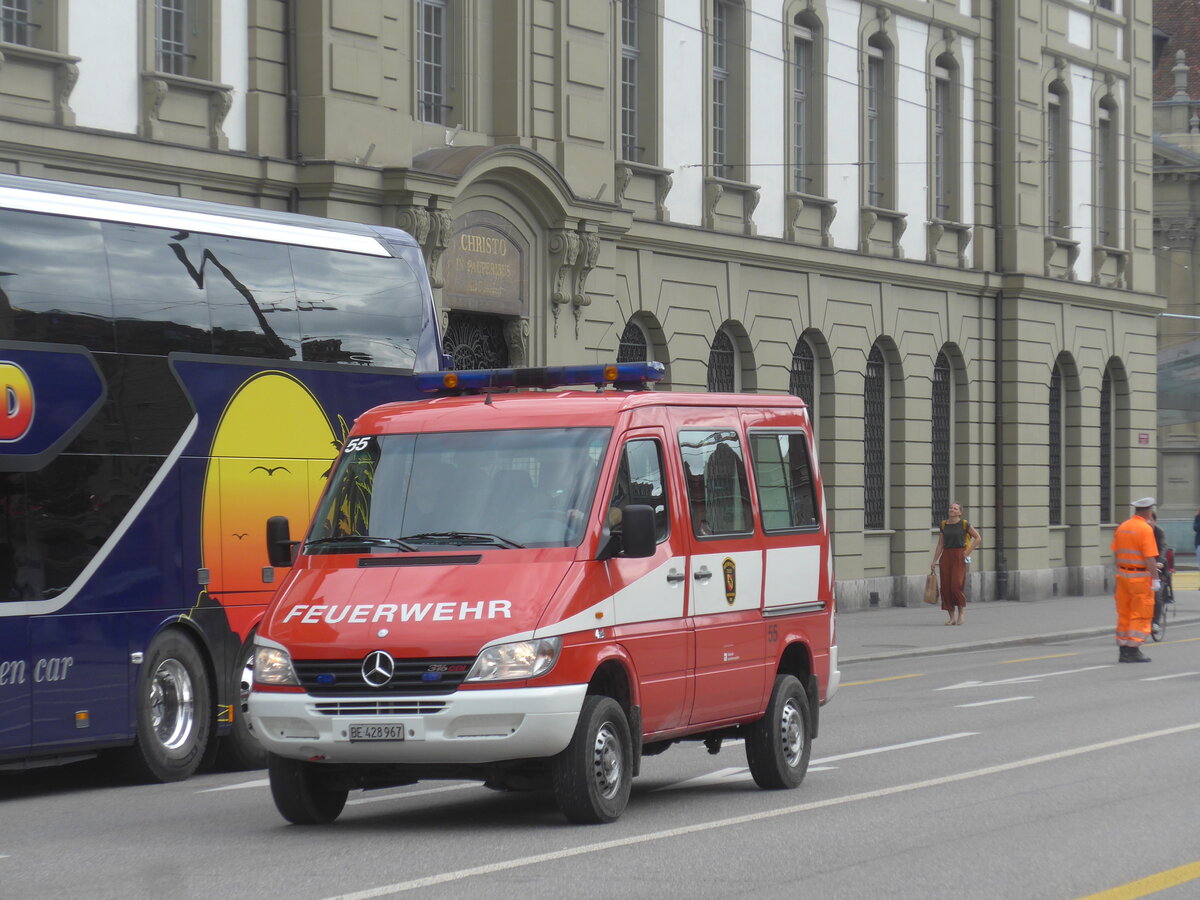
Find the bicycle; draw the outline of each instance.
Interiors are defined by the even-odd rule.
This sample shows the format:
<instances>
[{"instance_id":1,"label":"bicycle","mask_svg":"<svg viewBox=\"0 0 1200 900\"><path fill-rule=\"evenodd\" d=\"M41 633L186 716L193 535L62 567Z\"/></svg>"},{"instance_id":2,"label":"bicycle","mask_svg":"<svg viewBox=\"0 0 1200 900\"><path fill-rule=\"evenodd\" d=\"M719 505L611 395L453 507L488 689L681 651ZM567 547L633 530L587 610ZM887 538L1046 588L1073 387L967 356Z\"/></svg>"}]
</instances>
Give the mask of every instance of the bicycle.
<instances>
[{"instance_id":1,"label":"bicycle","mask_svg":"<svg viewBox=\"0 0 1200 900\"><path fill-rule=\"evenodd\" d=\"M1169 548L1165 552L1164 565L1159 577L1159 589L1155 592L1154 605L1154 612L1151 624L1151 637L1153 641L1160 642L1165 634L1167 615L1168 609L1174 610L1173 574L1174 570L1174 554L1173 549Z\"/></svg>"}]
</instances>

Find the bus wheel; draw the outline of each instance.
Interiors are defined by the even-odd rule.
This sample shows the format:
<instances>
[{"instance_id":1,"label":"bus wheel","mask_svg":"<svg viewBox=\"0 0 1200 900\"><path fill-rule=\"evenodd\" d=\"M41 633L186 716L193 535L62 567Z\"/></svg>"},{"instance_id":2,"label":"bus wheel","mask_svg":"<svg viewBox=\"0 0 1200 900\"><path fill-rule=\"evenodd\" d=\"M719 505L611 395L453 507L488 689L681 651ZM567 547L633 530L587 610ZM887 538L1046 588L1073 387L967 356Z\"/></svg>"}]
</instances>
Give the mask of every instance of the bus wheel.
<instances>
[{"instance_id":1,"label":"bus wheel","mask_svg":"<svg viewBox=\"0 0 1200 900\"><path fill-rule=\"evenodd\" d=\"M581 824L595 824L612 822L620 816L628 803L632 782L632 742L627 718L621 706L613 698L597 695L587 695L572 740L566 749L552 759L553 790L559 808L570 821Z\"/></svg>"},{"instance_id":2,"label":"bus wheel","mask_svg":"<svg viewBox=\"0 0 1200 900\"><path fill-rule=\"evenodd\" d=\"M747 728L745 736L745 746L748 765L755 782L763 789L789 789L800 785L806 773L811 751L811 722L807 696L799 680L792 675L780 675L776 678L767 711L762 718Z\"/></svg>"},{"instance_id":3,"label":"bus wheel","mask_svg":"<svg viewBox=\"0 0 1200 900\"><path fill-rule=\"evenodd\" d=\"M204 663L194 642L178 631L166 631L155 639L146 653L138 675L136 690L136 736L134 744L127 752L128 769L140 780L179 781L188 778L200 764L212 731L211 691Z\"/></svg>"},{"instance_id":4,"label":"bus wheel","mask_svg":"<svg viewBox=\"0 0 1200 900\"><path fill-rule=\"evenodd\" d=\"M344 808L348 794L348 788L337 786L333 781L336 771L325 765L269 754L267 764L272 795L276 806L281 815L290 822L297 825L328 824L336 819Z\"/></svg>"},{"instance_id":5,"label":"bus wheel","mask_svg":"<svg viewBox=\"0 0 1200 900\"><path fill-rule=\"evenodd\" d=\"M253 682L254 647L249 641L241 650L233 677L237 690L232 728L220 741L218 756L218 767L228 771L236 771L261 768L266 765L267 754L254 735L248 712L248 701Z\"/></svg>"}]
</instances>

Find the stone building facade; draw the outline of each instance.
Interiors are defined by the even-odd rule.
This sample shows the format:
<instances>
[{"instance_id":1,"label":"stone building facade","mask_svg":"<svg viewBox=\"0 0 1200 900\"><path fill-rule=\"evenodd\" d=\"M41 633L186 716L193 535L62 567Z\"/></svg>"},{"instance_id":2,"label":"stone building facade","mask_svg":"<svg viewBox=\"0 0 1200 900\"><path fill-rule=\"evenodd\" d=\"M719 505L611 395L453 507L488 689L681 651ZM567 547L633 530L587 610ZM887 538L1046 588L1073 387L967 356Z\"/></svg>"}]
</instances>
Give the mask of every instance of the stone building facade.
<instances>
[{"instance_id":1,"label":"stone building facade","mask_svg":"<svg viewBox=\"0 0 1200 900\"><path fill-rule=\"evenodd\" d=\"M1105 589L1109 538L1130 497L1155 490L1156 314L1151 161L1151 0L212 0L6 0L0 71L0 171L404 226L423 243L442 308L445 342L460 364L529 364L648 357L666 364L668 389L797 392L811 402L824 471L841 603L850 607L915 601L946 504L958 499L985 539L968 586L974 599L1021 599Z\"/></svg>"}]
</instances>

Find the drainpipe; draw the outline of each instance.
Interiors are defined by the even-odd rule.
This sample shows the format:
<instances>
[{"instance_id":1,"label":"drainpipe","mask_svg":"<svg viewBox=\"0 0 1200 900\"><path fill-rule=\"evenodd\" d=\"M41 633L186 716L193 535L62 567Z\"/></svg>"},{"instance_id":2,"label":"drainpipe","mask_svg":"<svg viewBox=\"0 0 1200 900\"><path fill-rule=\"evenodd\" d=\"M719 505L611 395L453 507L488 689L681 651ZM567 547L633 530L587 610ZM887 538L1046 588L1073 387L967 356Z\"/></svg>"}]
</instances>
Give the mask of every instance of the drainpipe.
<instances>
[{"instance_id":1,"label":"drainpipe","mask_svg":"<svg viewBox=\"0 0 1200 900\"><path fill-rule=\"evenodd\" d=\"M994 455L996 491L995 516L996 600L1008 600L1008 570L1005 549L1005 509L1004 492L1006 484L1004 458L1004 367L1003 354L1005 245L1005 229L1008 223L1016 220L1011 217L1003 188L997 176L995 185L996 195L996 226L994 230L996 265L998 279L994 299ZM995 24L993 38L993 159L998 175L1002 133L999 110L1003 109L1001 49L1001 24L998 11L1002 5L997 2L992 7Z\"/></svg>"},{"instance_id":2,"label":"drainpipe","mask_svg":"<svg viewBox=\"0 0 1200 900\"><path fill-rule=\"evenodd\" d=\"M286 76L285 94L285 151L288 159L296 162L300 160L299 137L299 106L298 93L296 0L284 0L284 60ZM299 192L294 183L288 195L288 210L297 213L299 205Z\"/></svg>"}]
</instances>

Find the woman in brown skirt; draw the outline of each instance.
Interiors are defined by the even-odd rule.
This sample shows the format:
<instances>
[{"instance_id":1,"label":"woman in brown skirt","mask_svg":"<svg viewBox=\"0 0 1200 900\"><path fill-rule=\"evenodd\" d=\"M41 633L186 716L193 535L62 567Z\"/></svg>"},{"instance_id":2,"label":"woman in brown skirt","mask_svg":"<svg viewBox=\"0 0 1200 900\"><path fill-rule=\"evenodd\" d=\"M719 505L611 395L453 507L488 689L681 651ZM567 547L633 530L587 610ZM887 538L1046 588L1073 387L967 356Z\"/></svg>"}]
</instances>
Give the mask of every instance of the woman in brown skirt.
<instances>
[{"instance_id":1,"label":"woman in brown skirt","mask_svg":"<svg viewBox=\"0 0 1200 900\"><path fill-rule=\"evenodd\" d=\"M962 517L961 503L954 502L949 505L948 518L940 523L938 540L935 547L931 571L940 564L940 584L941 606L950 615L946 625L962 625L966 600L964 590L967 571L966 561L972 550L980 547L981 539L976 529Z\"/></svg>"}]
</instances>

